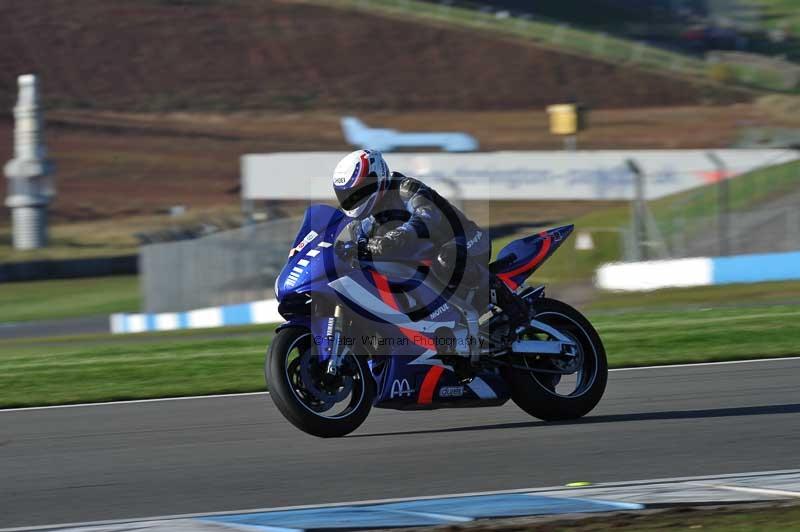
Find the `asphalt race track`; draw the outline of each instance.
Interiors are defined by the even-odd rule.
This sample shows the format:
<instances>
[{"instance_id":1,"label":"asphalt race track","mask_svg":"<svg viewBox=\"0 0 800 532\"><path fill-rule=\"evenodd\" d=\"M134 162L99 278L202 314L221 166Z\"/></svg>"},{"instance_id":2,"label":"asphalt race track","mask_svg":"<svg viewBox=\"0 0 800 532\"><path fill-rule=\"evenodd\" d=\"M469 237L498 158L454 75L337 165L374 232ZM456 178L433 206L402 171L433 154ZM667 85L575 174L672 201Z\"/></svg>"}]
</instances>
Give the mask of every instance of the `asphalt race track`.
<instances>
[{"instance_id":1,"label":"asphalt race track","mask_svg":"<svg viewBox=\"0 0 800 532\"><path fill-rule=\"evenodd\" d=\"M800 464L800 359L727 364L617 371L611 374L606 398L589 417L573 423L545 424L530 418L512 404L499 408L407 413L376 410L358 432L341 440L321 440L302 434L282 419L266 394L0 412L0 528L383 498L536 487L579 481L601 482L795 468Z\"/></svg>"},{"instance_id":2,"label":"asphalt race track","mask_svg":"<svg viewBox=\"0 0 800 532\"><path fill-rule=\"evenodd\" d=\"M0 323L0 339L39 338L44 338L75 335L103 334L109 332L109 318L106 314L102 316L95 316L23 322Z\"/></svg>"}]
</instances>

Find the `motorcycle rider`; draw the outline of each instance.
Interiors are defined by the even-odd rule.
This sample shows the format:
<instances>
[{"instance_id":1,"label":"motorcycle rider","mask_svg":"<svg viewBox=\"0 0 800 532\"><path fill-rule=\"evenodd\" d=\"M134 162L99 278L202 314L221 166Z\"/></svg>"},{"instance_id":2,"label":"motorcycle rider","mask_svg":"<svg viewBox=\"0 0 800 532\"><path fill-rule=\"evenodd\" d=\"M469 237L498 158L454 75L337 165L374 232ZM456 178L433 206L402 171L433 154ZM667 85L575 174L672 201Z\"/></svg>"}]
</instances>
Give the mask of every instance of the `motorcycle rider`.
<instances>
[{"instance_id":1,"label":"motorcycle rider","mask_svg":"<svg viewBox=\"0 0 800 532\"><path fill-rule=\"evenodd\" d=\"M351 152L338 163L333 174L333 187L341 209L350 217L357 221L350 225L351 235L358 244L354 246L337 245L337 252L349 258L370 259L382 257L389 259L412 255L423 241L429 241L437 251L432 259L431 272L452 293L464 299L471 291L475 297L469 302L481 315L490 300L505 310L512 324L512 331L527 318L527 305L490 271L491 243L487 233L430 187L418 180L390 170L380 151L363 149Z\"/></svg>"}]
</instances>

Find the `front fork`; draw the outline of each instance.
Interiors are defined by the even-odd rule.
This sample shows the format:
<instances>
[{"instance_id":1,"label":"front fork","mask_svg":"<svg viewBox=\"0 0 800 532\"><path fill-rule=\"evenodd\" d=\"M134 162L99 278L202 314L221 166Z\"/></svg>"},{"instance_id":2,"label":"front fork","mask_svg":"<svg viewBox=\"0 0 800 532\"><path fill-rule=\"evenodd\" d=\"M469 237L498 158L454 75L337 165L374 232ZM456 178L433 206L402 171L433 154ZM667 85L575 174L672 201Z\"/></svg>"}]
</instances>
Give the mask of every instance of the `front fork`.
<instances>
[{"instance_id":1,"label":"front fork","mask_svg":"<svg viewBox=\"0 0 800 532\"><path fill-rule=\"evenodd\" d=\"M326 368L326 373L332 376L338 375L340 370L341 365L346 355L347 347L342 348L343 311L341 305L337 304L334 309L334 315L329 320L328 328L331 332L332 338L330 348L330 356Z\"/></svg>"},{"instance_id":2,"label":"front fork","mask_svg":"<svg viewBox=\"0 0 800 532\"><path fill-rule=\"evenodd\" d=\"M341 367L351 349L344 335L345 321L345 313L343 307L337 304L333 308L332 316L330 316L331 307L327 306L313 309L310 321L310 327L314 341L320 366L328 376L338 376L341 372Z\"/></svg>"}]
</instances>

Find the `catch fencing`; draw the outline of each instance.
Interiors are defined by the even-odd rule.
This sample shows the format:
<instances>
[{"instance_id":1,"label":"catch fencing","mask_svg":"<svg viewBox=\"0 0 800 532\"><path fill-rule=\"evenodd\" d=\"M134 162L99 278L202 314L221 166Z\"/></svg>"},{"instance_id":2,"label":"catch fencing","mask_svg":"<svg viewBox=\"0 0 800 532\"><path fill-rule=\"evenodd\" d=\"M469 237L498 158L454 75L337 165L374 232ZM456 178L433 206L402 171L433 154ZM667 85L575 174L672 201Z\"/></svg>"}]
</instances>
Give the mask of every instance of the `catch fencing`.
<instances>
[{"instance_id":1,"label":"catch fencing","mask_svg":"<svg viewBox=\"0 0 800 532\"><path fill-rule=\"evenodd\" d=\"M647 164L638 164L643 184L640 199L631 203L631 217L615 213L601 226L578 225L574 244L567 246L553 259L549 274L558 280L581 279L593 275L598 265L609 262L769 253L800 250L800 165L793 163L766 166L732 179L718 179L731 173L731 167L701 173L718 181L712 186L698 187L657 199L645 200L662 180L659 174L647 173ZM251 225L193 240L143 246L139 265L146 313L176 312L272 299L274 282L284 264L300 222L296 217ZM466 179L452 179L450 188L435 184L447 198L458 204L465 198ZM483 223L489 228L508 222L498 213ZM472 216L476 215L474 203L467 211ZM535 229L523 228L528 235ZM786 160L781 151L779 160Z\"/></svg>"},{"instance_id":2,"label":"catch fencing","mask_svg":"<svg viewBox=\"0 0 800 532\"><path fill-rule=\"evenodd\" d=\"M672 196L632 206L630 227L622 228L624 237L622 259L626 261L781 252L800 250L800 166L794 163L766 166L751 173ZM723 168L719 170L723 175L727 171ZM645 176L646 187L650 177Z\"/></svg>"},{"instance_id":3,"label":"catch fencing","mask_svg":"<svg viewBox=\"0 0 800 532\"><path fill-rule=\"evenodd\" d=\"M710 253L719 256L792 251L800 249L800 211L794 205L785 207L733 212L726 221L717 216L708 216L688 221L680 219L673 221L676 228L666 242L670 257L683 257L704 256Z\"/></svg>"},{"instance_id":4,"label":"catch fencing","mask_svg":"<svg viewBox=\"0 0 800 532\"><path fill-rule=\"evenodd\" d=\"M140 257L140 272L145 312L173 312L268 299L273 298L274 282L285 262L300 223L299 219L284 219L254 224L192 240L142 246Z\"/></svg>"}]
</instances>

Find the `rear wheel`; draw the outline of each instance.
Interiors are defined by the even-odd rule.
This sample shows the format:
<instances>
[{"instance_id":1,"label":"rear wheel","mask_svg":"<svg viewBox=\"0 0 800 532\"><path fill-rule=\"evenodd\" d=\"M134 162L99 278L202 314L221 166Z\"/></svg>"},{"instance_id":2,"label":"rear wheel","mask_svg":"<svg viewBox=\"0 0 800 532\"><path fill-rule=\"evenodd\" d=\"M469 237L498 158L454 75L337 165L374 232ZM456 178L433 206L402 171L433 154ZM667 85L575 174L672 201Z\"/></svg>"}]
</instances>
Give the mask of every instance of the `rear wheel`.
<instances>
[{"instance_id":1,"label":"rear wheel","mask_svg":"<svg viewBox=\"0 0 800 532\"><path fill-rule=\"evenodd\" d=\"M601 399L606 386L608 369L605 351L598 333L584 316L571 306L556 300L541 298L532 303L536 310L535 319L553 328L573 341L577 346L575 357L542 357L537 361L532 356L514 355L513 360L515 365L528 367L533 370L514 369L512 380L512 398L518 406L533 416L546 421L566 420L580 418L592 410ZM524 334L527 339L554 340L547 334L532 329ZM565 375L534 371L538 368L553 371L570 372Z\"/></svg>"},{"instance_id":2,"label":"rear wheel","mask_svg":"<svg viewBox=\"0 0 800 532\"><path fill-rule=\"evenodd\" d=\"M314 348L310 330L298 327L289 327L278 332L272 342L265 365L265 374L271 397L276 406L286 419L303 431L319 437L338 437L346 435L360 426L369 413L377 390L365 358L348 354L343 361L339 375L333 377L327 374Z\"/></svg>"}]
</instances>

